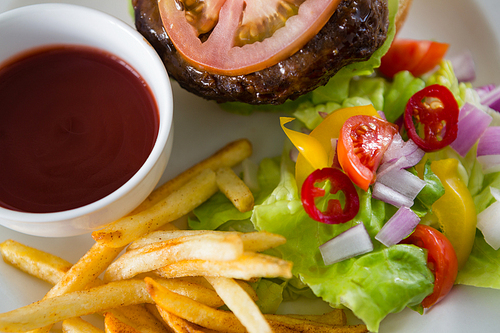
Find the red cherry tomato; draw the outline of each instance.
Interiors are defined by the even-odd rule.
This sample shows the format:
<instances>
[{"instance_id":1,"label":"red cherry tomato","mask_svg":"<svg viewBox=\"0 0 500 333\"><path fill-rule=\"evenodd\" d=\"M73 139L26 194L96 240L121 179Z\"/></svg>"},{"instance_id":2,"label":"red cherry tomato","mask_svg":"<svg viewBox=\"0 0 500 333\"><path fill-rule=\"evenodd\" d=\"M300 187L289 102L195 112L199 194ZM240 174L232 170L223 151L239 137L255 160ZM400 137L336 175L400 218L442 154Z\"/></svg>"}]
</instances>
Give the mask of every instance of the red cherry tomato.
<instances>
[{"instance_id":1,"label":"red cherry tomato","mask_svg":"<svg viewBox=\"0 0 500 333\"><path fill-rule=\"evenodd\" d=\"M452 288L456 278L458 270L457 258L454 248L448 239L440 231L428 226L419 224L411 235L401 242L405 244L412 244L427 250L428 254L427 260L429 269L432 271L435 277L433 293L427 296L422 302L423 308L428 308L435 304L445 297Z\"/></svg>"},{"instance_id":2,"label":"red cherry tomato","mask_svg":"<svg viewBox=\"0 0 500 333\"><path fill-rule=\"evenodd\" d=\"M317 169L310 174L303 183L301 191L301 198L303 206L305 210L311 218L319 222L330 224L335 224L344 223L354 218L359 210L359 198L355 188L351 181L341 170L334 168L325 168L321 169ZM335 195L338 191L342 191L344 195L344 205L343 209L340 200L336 199L329 199L326 211L321 211L317 206L315 200L316 198L325 196L325 190L321 188L316 187L316 184L326 181L330 180L331 188L330 193Z\"/></svg>"},{"instance_id":3,"label":"red cherry tomato","mask_svg":"<svg viewBox=\"0 0 500 333\"><path fill-rule=\"evenodd\" d=\"M380 118L362 115L358 115L350 118L343 124L338 141L337 150L338 160L344 171L355 184L366 191L370 185L375 181L375 173L385 152L392 141L393 137L398 131L395 125Z\"/></svg>"},{"instance_id":4,"label":"red cherry tomato","mask_svg":"<svg viewBox=\"0 0 500 333\"><path fill-rule=\"evenodd\" d=\"M449 46L448 44L425 40L395 39L390 48L386 54L381 58L380 72L387 77L392 78L397 72L405 70L411 72L414 76L418 77L430 71L440 63L447 51Z\"/></svg>"},{"instance_id":5,"label":"red cherry tomato","mask_svg":"<svg viewBox=\"0 0 500 333\"><path fill-rule=\"evenodd\" d=\"M427 87L418 92L411 97L406 106L404 117L404 124L410 138L422 149L427 152L435 151L444 148L456 139L458 130L458 123L459 107L452 93L446 87L436 84Z\"/></svg>"},{"instance_id":6,"label":"red cherry tomato","mask_svg":"<svg viewBox=\"0 0 500 333\"><path fill-rule=\"evenodd\" d=\"M316 35L333 14L341 0L306 0L295 6L299 7L296 16L292 7L290 14L279 12L276 8L280 8L281 0L255 0L251 1L237 0L216 0L208 1L204 6L212 8L205 12L208 19L195 16L198 9L190 11L182 2L171 0L159 0L159 8L161 17L169 37L176 48L193 66L224 75L235 75L246 74L263 69L287 58L305 45L312 37ZM273 26L263 34L259 34L257 30L264 26L269 25L276 18L281 19L284 26L280 28ZM212 28L208 38L204 41L199 38L199 34ZM278 14L271 17L261 16L268 12ZM259 36L255 41L253 36L254 32ZM283 15L287 17L282 19Z\"/></svg>"}]
</instances>

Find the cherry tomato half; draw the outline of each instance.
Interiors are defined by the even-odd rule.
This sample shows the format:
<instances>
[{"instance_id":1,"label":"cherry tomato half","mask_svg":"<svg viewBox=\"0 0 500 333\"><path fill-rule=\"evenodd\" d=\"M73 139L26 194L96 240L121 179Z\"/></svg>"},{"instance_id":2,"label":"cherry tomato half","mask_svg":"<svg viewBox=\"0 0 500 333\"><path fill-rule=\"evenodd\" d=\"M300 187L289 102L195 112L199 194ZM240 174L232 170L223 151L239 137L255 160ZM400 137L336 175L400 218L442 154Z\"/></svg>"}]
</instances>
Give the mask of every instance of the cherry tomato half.
<instances>
[{"instance_id":1,"label":"cherry tomato half","mask_svg":"<svg viewBox=\"0 0 500 333\"><path fill-rule=\"evenodd\" d=\"M456 278L458 270L457 262L457 258L453 247L449 240L439 231L431 227L425 225L419 224L411 235L401 242L405 244L412 244L427 250L428 254L427 260L429 269L432 271L435 277L433 293L427 296L422 302L423 308L428 308L438 302L446 296L452 288Z\"/></svg>"},{"instance_id":2,"label":"cherry tomato half","mask_svg":"<svg viewBox=\"0 0 500 333\"><path fill-rule=\"evenodd\" d=\"M319 222L330 224L338 224L347 222L355 217L359 210L359 198L355 188L351 181L341 170L334 168L325 168L321 169L317 169L308 176L304 182L301 189L301 198L303 206L305 210L311 218ZM326 211L321 211L317 206L315 200L316 198L325 196L325 190L321 188L316 187L316 184L324 182L329 179L331 186L330 193L335 195L338 191L342 191L344 195L344 208L339 199L329 199Z\"/></svg>"},{"instance_id":3,"label":"cherry tomato half","mask_svg":"<svg viewBox=\"0 0 500 333\"><path fill-rule=\"evenodd\" d=\"M219 74L228 75L235 75L246 74L271 66L282 60L287 58L305 45L312 37L318 33L336 10L340 0L305 0L283 7L286 13L275 8L281 8L279 0L215 0L203 2L195 1L197 7L192 10L186 5L187 1L159 0L160 15L170 39L180 53L193 66ZM271 26L269 31L262 34L258 33L261 27L273 22L277 18L284 23L282 27ZM199 38L199 34L210 30L209 38L204 41ZM205 17L197 17L198 7L203 10L206 6ZM257 41L253 36L257 35Z\"/></svg>"},{"instance_id":4,"label":"cherry tomato half","mask_svg":"<svg viewBox=\"0 0 500 333\"><path fill-rule=\"evenodd\" d=\"M412 96L406 106L404 117L404 124L410 138L422 149L427 152L436 151L445 147L454 141L457 138L459 109L457 102L449 89L438 84L434 84L423 89Z\"/></svg>"},{"instance_id":5,"label":"cherry tomato half","mask_svg":"<svg viewBox=\"0 0 500 333\"><path fill-rule=\"evenodd\" d=\"M430 71L439 64L448 50L449 44L425 40L395 39L387 53L382 57L379 69L384 76L391 78L399 71L407 70L415 76L418 77Z\"/></svg>"},{"instance_id":6,"label":"cherry tomato half","mask_svg":"<svg viewBox=\"0 0 500 333\"><path fill-rule=\"evenodd\" d=\"M393 124L377 117L361 115L357 115L350 118L343 124L338 141L337 148L338 160L344 171L355 184L366 191L375 180L376 171L385 152L392 141L393 137L398 131L397 127Z\"/></svg>"}]
</instances>

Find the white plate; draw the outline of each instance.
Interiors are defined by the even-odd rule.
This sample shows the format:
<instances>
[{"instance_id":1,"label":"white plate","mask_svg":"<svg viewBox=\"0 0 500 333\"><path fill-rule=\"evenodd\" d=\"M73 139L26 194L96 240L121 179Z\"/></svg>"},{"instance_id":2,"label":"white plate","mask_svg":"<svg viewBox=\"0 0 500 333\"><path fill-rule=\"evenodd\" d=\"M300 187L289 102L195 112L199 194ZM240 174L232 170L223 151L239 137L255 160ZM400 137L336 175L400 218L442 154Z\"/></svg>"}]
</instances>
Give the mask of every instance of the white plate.
<instances>
[{"instance_id":1,"label":"white plate","mask_svg":"<svg viewBox=\"0 0 500 333\"><path fill-rule=\"evenodd\" d=\"M243 137L249 138L254 146L253 158L256 162L263 158L280 154L284 138L276 114L255 114L251 116L239 116L221 111L215 103L206 101L182 90L174 83L174 117L175 129L174 146L169 164L161 182L169 179L231 141ZM500 13L500 8L496 0L416 0L406 24L401 32L402 36L435 40L452 44L448 55L457 54L467 49L471 51L476 62L478 77L475 84L500 83L500 22L496 20ZM440 332L497 332L500 325L500 317L497 313L500 308L500 291L495 290L457 286L446 299L422 316L410 310L388 316L382 323L379 331L384 333L401 332L417 332L421 333ZM48 284L37 280L0 261L0 312L5 312L41 299L50 288ZM58 255L71 262L77 261L94 242L89 235L67 238L41 238L25 235L0 227L0 242L10 238ZM49 2L62 2L84 5L107 12L131 24L133 20L129 14L128 0L66 0ZM47 2L39 0L0 0L0 12L26 5ZM313 311L308 306L299 309L304 312Z\"/></svg>"}]
</instances>

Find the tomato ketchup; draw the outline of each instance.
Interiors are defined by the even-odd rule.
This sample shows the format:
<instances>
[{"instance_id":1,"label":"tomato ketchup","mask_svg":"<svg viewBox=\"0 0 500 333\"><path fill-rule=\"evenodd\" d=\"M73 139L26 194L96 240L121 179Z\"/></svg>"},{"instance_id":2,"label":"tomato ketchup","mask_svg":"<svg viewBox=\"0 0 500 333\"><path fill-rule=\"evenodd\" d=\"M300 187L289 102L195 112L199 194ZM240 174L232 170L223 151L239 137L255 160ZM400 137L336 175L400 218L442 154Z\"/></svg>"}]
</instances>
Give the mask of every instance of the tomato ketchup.
<instances>
[{"instance_id":1,"label":"tomato ketchup","mask_svg":"<svg viewBox=\"0 0 500 333\"><path fill-rule=\"evenodd\" d=\"M157 136L159 127L158 110L154 96L141 76L124 61L104 51L82 46L64 46L60 45L34 50L16 57L0 67L0 206L14 210L40 213L61 211L79 207L97 201L119 188L137 172L149 156Z\"/></svg>"}]
</instances>

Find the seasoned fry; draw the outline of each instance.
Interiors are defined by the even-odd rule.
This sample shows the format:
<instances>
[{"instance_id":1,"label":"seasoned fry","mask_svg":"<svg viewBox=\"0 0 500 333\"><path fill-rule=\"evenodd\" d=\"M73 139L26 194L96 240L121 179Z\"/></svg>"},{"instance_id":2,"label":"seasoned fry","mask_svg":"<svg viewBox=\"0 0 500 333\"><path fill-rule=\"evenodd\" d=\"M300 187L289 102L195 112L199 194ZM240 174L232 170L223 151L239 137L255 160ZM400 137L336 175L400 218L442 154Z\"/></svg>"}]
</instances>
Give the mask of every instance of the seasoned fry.
<instances>
[{"instance_id":1,"label":"seasoned fry","mask_svg":"<svg viewBox=\"0 0 500 333\"><path fill-rule=\"evenodd\" d=\"M42 300L8 312L0 314L0 332L22 332L53 324L60 321L71 318L101 312L105 310L122 306L151 302L151 298L145 289L144 281L140 280L128 280L124 281L115 282L85 290L72 292Z\"/></svg>"},{"instance_id":2,"label":"seasoned fry","mask_svg":"<svg viewBox=\"0 0 500 333\"><path fill-rule=\"evenodd\" d=\"M228 261L240 257L243 252L243 243L238 235L219 233L208 233L182 237L148 245L125 253L117 260L108 267L104 276L104 281L114 281L132 277L140 273L152 271L180 260L200 259Z\"/></svg>"},{"instance_id":3,"label":"seasoned fry","mask_svg":"<svg viewBox=\"0 0 500 333\"><path fill-rule=\"evenodd\" d=\"M104 322L105 326L105 333L141 333L140 331L131 326L116 318L113 313L109 312L105 314L105 318Z\"/></svg>"},{"instance_id":4,"label":"seasoned fry","mask_svg":"<svg viewBox=\"0 0 500 333\"><path fill-rule=\"evenodd\" d=\"M334 309L329 312L322 315L310 315L288 314L287 317L305 320L309 320L315 322L331 325L347 325L347 319L344 311L340 309Z\"/></svg>"},{"instance_id":5,"label":"seasoned fry","mask_svg":"<svg viewBox=\"0 0 500 333\"><path fill-rule=\"evenodd\" d=\"M164 311L166 311L203 327L218 331L229 332L242 333L246 332L245 328L234 315L230 312L218 310L204 305L191 299L168 290L157 283L153 279L145 278L147 285L148 291L155 302L159 307L160 315Z\"/></svg>"},{"instance_id":6,"label":"seasoned fry","mask_svg":"<svg viewBox=\"0 0 500 333\"><path fill-rule=\"evenodd\" d=\"M241 323L245 326L249 333L272 333L272 329L253 300L248 295L232 278L208 277L206 279L210 282L227 306L235 315Z\"/></svg>"},{"instance_id":7,"label":"seasoned fry","mask_svg":"<svg viewBox=\"0 0 500 333\"><path fill-rule=\"evenodd\" d=\"M183 319L168 312L163 310L160 308L162 318L172 329L176 333L215 333L218 331L211 330L189 322Z\"/></svg>"},{"instance_id":8,"label":"seasoned fry","mask_svg":"<svg viewBox=\"0 0 500 333\"><path fill-rule=\"evenodd\" d=\"M106 332L120 333L124 332L121 327L121 324L125 325L140 333L172 333L172 330L168 328L154 316L142 305L134 305L125 307L113 309L105 314L105 320Z\"/></svg>"},{"instance_id":9,"label":"seasoned fry","mask_svg":"<svg viewBox=\"0 0 500 333\"><path fill-rule=\"evenodd\" d=\"M151 279L146 278L149 293L157 305L158 311L167 322L168 313L175 315L197 325L213 330L230 333L245 333L246 329L232 312L217 310L203 305L186 297L179 295L164 288ZM325 324L283 316L264 315L268 321L274 333L290 333L294 332L315 333L364 333L368 332L365 325L341 326Z\"/></svg>"},{"instance_id":10,"label":"seasoned fry","mask_svg":"<svg viewBox=\"0 0 500 333\"><path fill-rule=\"evenodd\" d=\"M97 243L95 243L79 261L71 267L69 271L64 276L46 295L43 300L70 292L82 290L96 281L98 277L118 255L122 250L124 248L110 248L104 245ZM37 328L33 333L48 333L51 327L51 323L47 326Z\"/></svg>"},{"instance_id":11,"label":"seasoned fry","mask_svg":"<svg viewBox=\"0 0 500 333\"><path fill-rule=\"evenodd\" d=\"M163 225L173 221L187 214L216 193L218 189L216 184L215 173L210 169L205 169L180 188L153 206L134 215L128 215L108 225L102 229L93 232L92 237L98 242L105 244L110 247L120 247L125 246L141 236L158 229Z\"/></svg>"},{"instance_id":12,"label":"seasoned fry","mask_svg":"<svg viewBox=\"0 0 500 333\"><path fill-rule=\"evenodd\" d=\"M204 276L227 277L244 280L249 280L259 277L265 277L272 278L276 277L291 278L292 274L291 270L292 266L291 262L286 261L275 257L257 253L245 252L242 256L235 260L229 261L190 260L180 261L160 268L155 272L160 276L166 278L184 277L191 276Z\"/></svg>"},{"instance_id":13,"label":"seasoned fry","mask_svg":"<svg viewBox=\"0 0 500 333\"><path fill-rule=\"evenodd\" d=\"M141 211L148 209L168 196L174 191L177 190L198 174L205 169L210 169L215 172L218 169L222 167L232 167L240 163L252 154L252 146L249 140L245 139L240 139L228 144L206 159L193 166L175 177L153 191L144 202L135 209L130 215L133 215Z\"/></svg>"},{"instance_id":14,"label":"seasoned fry","mask_svg":"<svg viewBox=\"0 0 500 333\"><path fill-rule=\"evenodd\" d=\"M0 244L0 252L4 261L31 275L54 285L63 278L64 274L72 267L72 264L61 258L43 251L27 246L13 240L7 240Z\"/></svg>"},{"instance_id":15,"label":"seasoned fry","mask_svg":"<svg viewBox=\"0 0 500 333\"><path fill-rule=\"evenodd\" d=\"M252 210L254 205L254 198L252 193L245 183L239 178L231 168L227 167L220 167L216 172L216 179L217 185L219 189L233 204L240 212L246 212Z\"/></svg>"},{"instance_id":16,"label":"seasoned fry","mask_svg":"<svg viewBox=\"0 0 500 333\"><path fill-rule=\"evenodd\" d=\"M180 237L211 233L220 233L235 234L242 238L244 250L252 252L261 252L271 248L273 248L283 244L286 242L286 238L280 235L270 233L265 231L244 233L240 232L226 231L194 230L161 230L152 232L137 240L131 243L127 249L127 250L131 250L151 244L173 239Z\"/></svg>"},{"instance_id":17,"label":"seasoned fry","mask_svg":"<svg viewBox=\"0 0 500 333\"><path fill-rule=\"evenodd\" d=\"M62 331L65 333L104 333L104 331L85 321L78 317L74 318L71 318L63 321L62 326Z\"/></svg>"}]
</instances>

